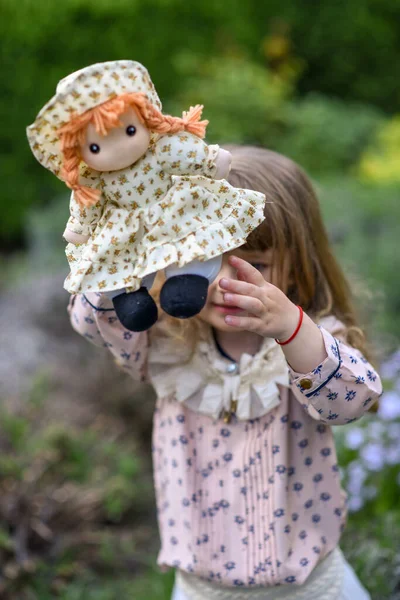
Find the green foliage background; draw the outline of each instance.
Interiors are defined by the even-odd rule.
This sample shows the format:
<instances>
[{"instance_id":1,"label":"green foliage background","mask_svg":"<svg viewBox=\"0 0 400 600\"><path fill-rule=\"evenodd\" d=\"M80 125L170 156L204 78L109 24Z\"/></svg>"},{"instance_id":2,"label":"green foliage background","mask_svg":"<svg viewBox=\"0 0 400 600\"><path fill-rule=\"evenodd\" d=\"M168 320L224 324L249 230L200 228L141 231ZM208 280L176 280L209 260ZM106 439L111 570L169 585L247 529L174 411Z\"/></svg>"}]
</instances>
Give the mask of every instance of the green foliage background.
<instances>
[{"instance_id":1,"label":"green foliage background","mask_svg":"<svg viewBox=\"0 0 400 600\"><path fill-rule=\"evenodd\" d=\"M188 89L206 102L206 112L220 138L279 146L298 158L312 153L308 166L328 169L355 161L361 145L373 131L381 110L395 112L399 105L400 63L392 58L400 53L400 33L397 25L400 15L399 0L355 0L351 2L296 0L261 2L257 0L206 0L191 3L178 0L67 0L58 3L47 0L0 0L0 27L2 76L0 80L0 165L2 181L0 235L0 248L6 249L25 243L24 224L26 210L32 206L42 206L64 187L35 163L25 139L25 128L53 93L58 80L67 74L90 63L121 58L135 58L147 66L165 106L172 104L181 110L186 106L175 101ZM272 93L278 101L281 82L286 84L286 99L294 102L283 115L280 101L273 111L269 100L265 104L265 111L260 111L263 98ZM220 75L227 79L233 76L224 95L221 82L217 93L218 111L210 111L209 105L213 95L213 80L221 81ZM294 100L311 92L335 96L343 101L325 100L320 96L298 104ZM250 97L254 100L256 111L248 110L244 121L235 109ZM366 109L358 104L347 112L343 100L373 104ZM244 62L248 78L241 84L241 66ZM313 138L313 127L327 125ZM275 83L269 78L267 67L275 76ZM333 132L337 143L333 148L330 140ZM227 95L235 89L234 101ZM260 112L268 117L260 122ZM305 134L299 142L299 132ZM187 86L194 80L198 85Z\"/></svg>"}]
</instances>

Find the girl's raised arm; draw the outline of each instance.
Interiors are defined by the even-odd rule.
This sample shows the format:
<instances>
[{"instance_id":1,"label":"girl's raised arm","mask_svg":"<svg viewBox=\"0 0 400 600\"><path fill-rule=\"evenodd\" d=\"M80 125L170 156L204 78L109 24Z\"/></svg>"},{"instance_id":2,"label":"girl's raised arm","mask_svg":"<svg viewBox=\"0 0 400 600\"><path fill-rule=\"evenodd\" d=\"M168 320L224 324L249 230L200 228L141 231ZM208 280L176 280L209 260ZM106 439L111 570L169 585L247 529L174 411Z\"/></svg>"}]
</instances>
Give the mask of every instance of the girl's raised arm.
<instances>
[{"instance_id":1,"label":"girl's raised arm","mask_svg":"<svg viewBox=\"0 0 400 600\"><path fill-rule=\"evenodd\" d=\"M118 365L128 372L136 380L142 382L146 381L148 345L148 336L147 332L134 333L125 329L116 316L111 300L104 294L92 292L85 295L73 295L69 301L68 310L72 326L76 331L95 345L107 348L113 355Z\"/></svg>"},{"instance_id":2,"label":"girl's raised arm","mask_svg":"<svg viewBox=\"0 0 400 600\"><path fill-rule=\"evenodd\" d=\"M348 345L338 337L334 337L327 328L321 327L327 354L327 358L311 372L305 374L297 373L290 369L292 388L295 396L311 416L330 425L341 425L349 423L361 417L382 394L382 386L380 377L371 365L363 356L360 351ZM335 327L331 331L339 330L337 321Z\"/></svg>"}]
</instances>

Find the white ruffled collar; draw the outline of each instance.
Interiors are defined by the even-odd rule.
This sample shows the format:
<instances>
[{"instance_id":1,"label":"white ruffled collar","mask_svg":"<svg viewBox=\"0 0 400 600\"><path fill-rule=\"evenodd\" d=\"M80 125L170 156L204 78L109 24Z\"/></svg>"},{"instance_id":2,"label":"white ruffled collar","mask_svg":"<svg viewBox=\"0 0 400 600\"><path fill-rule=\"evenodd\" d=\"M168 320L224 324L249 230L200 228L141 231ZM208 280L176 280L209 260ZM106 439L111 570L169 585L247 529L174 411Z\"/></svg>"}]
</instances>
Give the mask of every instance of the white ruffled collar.
<instances>
[{"instance_id":1,"label":"white ruffled collar","mask_svg":"<svg viewBox=\"0 0 400 600\"><path fill-rule=\"evenodd\" d=\"M244 352L238 364L234 363L221 355L217 348L211 328L206 328L203 339L198 342L194 353L187 359L188 351L170 337L153 336L149 352L149 375L159 397L175 396L176 400L184 404L191 409L216 419L232 409L231 400L236 401L235 417L240 420L247 420L261 417L278 405L280 401L278 385L289 386L289 370L283 352L273 339L264 338L260 350L253 356Z\"/></svg>"}]
</instances>

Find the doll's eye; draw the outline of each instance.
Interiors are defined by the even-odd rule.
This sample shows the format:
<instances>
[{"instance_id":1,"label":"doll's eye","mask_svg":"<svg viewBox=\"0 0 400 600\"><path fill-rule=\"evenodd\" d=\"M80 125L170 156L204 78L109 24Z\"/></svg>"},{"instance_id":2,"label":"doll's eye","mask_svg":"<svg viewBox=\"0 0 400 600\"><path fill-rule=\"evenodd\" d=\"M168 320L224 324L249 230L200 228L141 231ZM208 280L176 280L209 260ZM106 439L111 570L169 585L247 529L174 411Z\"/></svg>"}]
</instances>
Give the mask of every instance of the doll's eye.
<instances>
[{"instance_id":1,"label":"doll's eye","mask_svg":"<svg viewBox=\"0 0 400 600\"><path fill-rule=\"evenodd\" d=\"M126 129L126 134L129 136L134 136L136 132L136 127L132 125L129 125Z\"/></svg>"},{"instance_id":2,"label":"doll's eye","mask_svg":"<svg viewBox=\"0 0 400 600\"><path fill-rule=\"evenodd\" d=\"M90 151L94 154L98 154L100 151L100 146L98 144L94 144L94 143L89 146Z\"/></svg>"}]
</instances>

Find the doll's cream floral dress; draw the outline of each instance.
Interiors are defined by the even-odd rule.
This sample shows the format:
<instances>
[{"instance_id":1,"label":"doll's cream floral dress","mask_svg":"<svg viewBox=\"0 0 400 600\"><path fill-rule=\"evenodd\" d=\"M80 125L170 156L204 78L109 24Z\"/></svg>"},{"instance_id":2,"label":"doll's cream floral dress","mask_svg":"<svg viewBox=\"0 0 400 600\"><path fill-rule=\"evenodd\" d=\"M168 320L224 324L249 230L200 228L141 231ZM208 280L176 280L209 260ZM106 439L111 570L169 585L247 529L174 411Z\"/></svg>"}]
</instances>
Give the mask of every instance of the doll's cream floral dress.
<instances>
[{"instance_id":1,"label":"doll's cream floral dress","mask_svg":"<svg viewBox=\"0 0 400 600\"><path fill-rule=\"evenodd\" d=\"M207 145L198 136L185 132L162 136L153 143L145 155L130 167L121 171L100 173L86 169L82 174L85 184L102 190L101 199L95 206L81 209L71 194L70 217L67 228L77 233L92 236L86 244L78 245L68 244L66 251L71 271L65 282L66 289L72 293L101 290L106 291L122 288L132 291L138 289L143 278L172 264L182 267L195 259L205 261L244 244L248 235L263 219L264 196L257 192L232 187L227 181L212 179L216 169L215 158L220 148L216 145Z\"/></svg>"}]
</instances>

